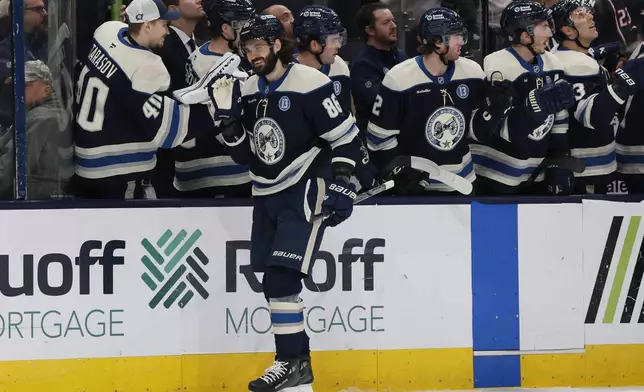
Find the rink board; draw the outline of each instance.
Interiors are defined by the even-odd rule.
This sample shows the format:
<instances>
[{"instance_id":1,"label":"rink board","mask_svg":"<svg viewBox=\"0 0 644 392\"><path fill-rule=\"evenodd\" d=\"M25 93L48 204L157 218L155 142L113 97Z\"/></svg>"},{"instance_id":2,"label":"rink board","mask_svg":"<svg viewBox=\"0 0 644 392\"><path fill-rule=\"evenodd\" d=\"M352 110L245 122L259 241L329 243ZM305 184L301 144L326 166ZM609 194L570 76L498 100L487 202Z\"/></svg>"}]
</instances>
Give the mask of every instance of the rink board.
<instances>
[{"instance_id":1,"label":"rink board","mask_svg":"<svg viewBox=\"0 0 644 392\"><path fill-rule=\"evenodd\" d=\"M46 391L89 391L93 392L132 391L183 391L208 392L216 390L246 390L248 381L258 375L272 359L272 354L257 354L186 355L180 356L108 358L1 362L0 391L19 392ZM351 388L367 391L378 390L412 391L435 389L473 389L472 351L467 349L438 349L433 350L343 351L315 352L313 358L316 375L315 391L330 392ZM585 354L521 355L521 387L593 386L621 386L644 385L644 345L587 346ZM509 369L497 369L501 373ZM501 379L508 375L498 374Z\"/></svg>"},{"instance_id":2,"label":"rink board","mask_svg":"<svg viewBox=\"0 0 644 392\"><path fill-rule=\"evenodd\" d=\"M476 203L457 205L370 206L358 207L351 220L327 232L313 268L314 279L304 283L305 321L314 350L315 390L334 391L346 389L403 391L511 387L644 385L644 294L638 292L644 271L644 228L640 224L644 209L639 203L583 202L585 203L507 205ZM211 207L0 211L0 219L24 223L13 227L0 227L0 238L7 239L2 248L0 267L0 391L206 391L243 388L270 364L273 345L268 314L261 293L261 276L247 270L251 209L247 207Z\"/></svg>"}]
</instances>

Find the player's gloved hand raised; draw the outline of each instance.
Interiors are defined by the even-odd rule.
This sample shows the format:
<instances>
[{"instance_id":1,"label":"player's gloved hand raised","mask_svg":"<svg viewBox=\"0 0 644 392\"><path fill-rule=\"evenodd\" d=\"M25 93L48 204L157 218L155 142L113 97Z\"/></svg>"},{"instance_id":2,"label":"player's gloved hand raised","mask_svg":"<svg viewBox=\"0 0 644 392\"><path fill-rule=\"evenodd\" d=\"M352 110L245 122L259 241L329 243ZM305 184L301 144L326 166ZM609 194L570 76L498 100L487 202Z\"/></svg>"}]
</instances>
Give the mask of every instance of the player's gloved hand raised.
<instances>
[{"instance_id":1,"label":"player's gloved hand raised","mask_svg":"<svg viewBox=\"0 0 644 392\"><path fill-rule=\"evenodd\" d=\"M547 186L548 192L552 195L564 196L572 194L574 189L574 174L572 170L555 166L548 166L545 171L545 183Z\"/></svg>"},{"instance_id":2,"label":"player's gloved hand raised","mask_svg":"<svg viewBox=\"0 0 644 392\"><path fill-rule=\"evenodd\" d=\"M241 87L239 79L227 74L220 74L214 78L208 87L208 92L212 105L212 113L214 121L233 121L241 118L243 114L241 98Z\"/></svg>"},{"instance_id":3,"label":"player's gloved hand raised","mask_svg":"<svg viewBox=\"0 0 644 392\"><path fill-rule=\"evenodd\" d=\"M644 58L635 58L637 59L630 60L624 63L623 67L616 70L614 78L613 87L617 94L623 98L630 95L633 95L644 89Z\"/></svg>"},{"instance_id":4,"label":"player's gloved hand raised","mask_svg":"<svg viewBox=\"0 0 644 392\"><path fill-rule=\"evenodd\" d=\"M347 181L340 179L331 181L320 178L308 180L306 190L308 188L307 201L314 220L324 216L324 222L327 226L332 227L336 226L350 217L353 211L353 204L357 196L354 185ZM325 194L319 210L317 204L318 196L322 190ZM317 210L321 213L316 214Z\"/></svg>"},{"instance_id":5,"label":"player's gloved hand raised","mask_svg":"<svg viewBox=\"0 0 644 392\"><path fill-rule=\"evenodd\" d=\"M563 79L561 79L554 83L550 82L540 88L530 91L525 101L525 106L528 113L537 121L542 122L546 120L547 116L569 108L573 106L575 102L572 85Z\"/></svg>"},{"instance_id":6,"label":"player's gloved hand raised","mask_svg":"<svg viewBox=\"0 0 644 392\"><path fill-rule=\"evenodd\" d=\"M620 50L620 46L619 42L614 42L592 47L588 50L588 55L597 61L600 61L610 56L618 54L619 50Z\"/></svg>"},{"instance_id":7,"label":"player's gloved hand raised","mask_svg":"<svg viewBox=\"0 0 644 392\"><path fill-rule=\"evenodd\" d=\"M492 131L496 134L500 132L503 122L512 106L514 94L510 81L506 80L500 81L492 81L486 90L486 95L482 105L482 114L484 119Z\"/></svg>"}]
</instances>

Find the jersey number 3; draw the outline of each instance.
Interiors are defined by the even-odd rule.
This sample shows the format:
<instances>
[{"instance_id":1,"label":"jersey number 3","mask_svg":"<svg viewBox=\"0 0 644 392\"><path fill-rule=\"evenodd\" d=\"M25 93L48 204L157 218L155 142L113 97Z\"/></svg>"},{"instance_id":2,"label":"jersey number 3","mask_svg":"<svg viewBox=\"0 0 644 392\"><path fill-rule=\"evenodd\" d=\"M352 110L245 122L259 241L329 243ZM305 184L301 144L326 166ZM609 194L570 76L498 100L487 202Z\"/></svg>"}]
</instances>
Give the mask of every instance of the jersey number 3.
<instances>
[{"instance_id":1,"label":"jersey number 3","mask_svg":"<svg viewBox=\"0 0 644 392\"><path fill-rule=\"evenodd\" d=\"M84 90L82 90L88 70L85 66L80 76L78 83L78 90L76 96L76 103L80 106L78 111L77 120L78 125L84 130L90 132L95 132L103 130L105 115L105 107L110 89L99 77L90 77L87 81ZM157 118L161 113L163 102L163 97L153 93L143 105L142 110L146 118Z\"/></svg>"}]
</instances>

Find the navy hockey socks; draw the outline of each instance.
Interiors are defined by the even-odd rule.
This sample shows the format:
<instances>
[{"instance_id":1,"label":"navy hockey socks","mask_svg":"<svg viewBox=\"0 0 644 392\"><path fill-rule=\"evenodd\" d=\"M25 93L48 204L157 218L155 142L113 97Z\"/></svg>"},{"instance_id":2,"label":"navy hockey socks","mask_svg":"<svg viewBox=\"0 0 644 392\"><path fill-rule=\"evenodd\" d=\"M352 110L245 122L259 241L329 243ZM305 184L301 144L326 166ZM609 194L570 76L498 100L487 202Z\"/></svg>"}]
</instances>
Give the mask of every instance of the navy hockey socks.
<instances>
[{"instance_id":1,"label":"navy hockey socks","mask_svg":"<svg viewBox=\"0 0 644 392\"><path fill-rule=\"evenodd\" d=\"M281 298L269 298L269 307L275 340L277 360L284 361L296 358L302 353L303 343L302 334L305 334L304 327L304 319L303 312L304 308L303 301L297 295Z\"/></svg>"}]
</instances>

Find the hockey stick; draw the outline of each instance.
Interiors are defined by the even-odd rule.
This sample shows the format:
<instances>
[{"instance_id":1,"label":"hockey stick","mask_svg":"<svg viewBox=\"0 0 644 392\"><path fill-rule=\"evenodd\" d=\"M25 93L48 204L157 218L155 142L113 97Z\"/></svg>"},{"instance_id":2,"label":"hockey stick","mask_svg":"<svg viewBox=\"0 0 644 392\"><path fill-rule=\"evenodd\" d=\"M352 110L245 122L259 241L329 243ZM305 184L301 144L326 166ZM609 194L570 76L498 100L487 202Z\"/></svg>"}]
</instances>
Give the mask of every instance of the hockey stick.
<instances>
[{"instance_id":1,"label":"hockey stick","mask_svg":"<svg viewBox=\"0 0 644 392\"><path fill-rule=\"evenodd\" d=\"M227 74L232 75L234 71L238 68L241 63L241 58L234 53L228 52L223 55L219 63L211 68L198 82L185 88L174 91L173 95L176 100L187 105L202 103L206 103L210 101L207 87L215 77L221 74Z\"/></svg>"},{"instance_id":2,"label":"hockey stick","mask_svg":"<svg viewBox=\"0 0 644 392\"><path fill-rule=\"evenodd\" d=\"M389 180L377 186L359 194L353 204L355 205L360 203L374 196L393 188L395 184L393 180Z\"/></svg>"},{"instance_id":3,"label":"hockey stick","mask_svg":"<svg viewBox=\"0 0 644 392\"><path fill-rule=\"evenodd\" d=\"M420 171L429 175L429 178L440 182L448 186L458 192L464 195L470 195L473 190L473 186L471 182L463 177L441 168L435 163L427 159L414 156L398 156L391 161L386 167L385 172L390 173L396 171L398 171L404 167L408 167Z\"/></svg>"},{"instance_id":4,"label":"hockey stick","mask_svg":"<svg viewBox=\"0 0 644 392\"><path fill-rule=\"evenodd\" d=\"M381 193L393 188L395 184L394 180L389 180L375 187L361 193L357 195L356 199L354 200L353 205L355 205L365 201L366 200ZM331 216L328 214L321 214L313 216L311 222L315 222L317 220L324 220Z\"/></svg>"},{"instance_id":5,"label":"hockey stick","mask_svg":"<svg viewBox=\"0 0 644 392\"><path fill-rule=\"evenodd\" d=\"M547 167L554 166L570 170L577 174L581 173L585 170L586 166L585 162L582 159L570 156L564 156L560 157L547 157L543 159L541 163L537 166L529 178L524 185L526 186L530 185L535 182L539 175L543 173Z\"/></svg>"}]
</instances>

